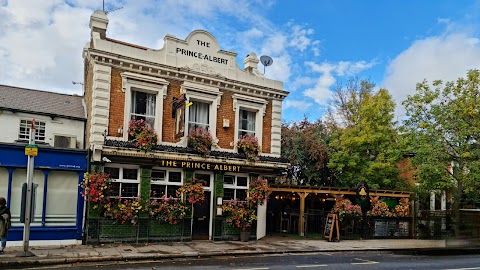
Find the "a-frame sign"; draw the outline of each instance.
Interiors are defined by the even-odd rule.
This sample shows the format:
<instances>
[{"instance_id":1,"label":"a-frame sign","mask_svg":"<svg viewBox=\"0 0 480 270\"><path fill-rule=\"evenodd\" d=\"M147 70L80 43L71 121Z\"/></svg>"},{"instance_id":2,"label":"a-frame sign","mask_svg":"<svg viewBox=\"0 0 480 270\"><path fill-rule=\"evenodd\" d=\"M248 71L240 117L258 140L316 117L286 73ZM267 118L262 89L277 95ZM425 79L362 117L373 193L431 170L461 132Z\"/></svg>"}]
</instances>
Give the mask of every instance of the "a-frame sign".
<instances>
[{"instance_id":1,"label":"a-frame sign","mask_svg":"<svg viewBox=\"0 0 480 270\"><path fill-rule=\"evenodd\" d=\"M334 241L335 239L334 233L335 235L336 233L336 242L340 241L340 236L339 229L338 218L337 214L328 214L325 223L324 234L324 238L326 238L329 242L332 241L332 236Z\"/></svg>"}]
</instances>

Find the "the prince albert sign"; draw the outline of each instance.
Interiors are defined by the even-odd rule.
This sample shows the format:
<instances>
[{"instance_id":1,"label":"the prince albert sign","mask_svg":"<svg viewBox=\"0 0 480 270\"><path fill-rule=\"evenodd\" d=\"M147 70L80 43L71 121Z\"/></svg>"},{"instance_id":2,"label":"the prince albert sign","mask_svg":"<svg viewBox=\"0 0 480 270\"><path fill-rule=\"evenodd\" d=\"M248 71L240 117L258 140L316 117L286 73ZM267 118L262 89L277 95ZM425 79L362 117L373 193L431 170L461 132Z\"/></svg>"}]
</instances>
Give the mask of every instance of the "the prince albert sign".
<instances>
[{"instance_id":1,"label":"the prince albert sign","mask_svg":"<svg viewBox=\"0 0 480 270\"><path fill-rule=\"evenodd\" d=\"M363 181L362 181L358 183L356 189L356 194L358 198L362 200L366 200L369 196L369 189L367 183Z\"/></svg>"}]
</instances>

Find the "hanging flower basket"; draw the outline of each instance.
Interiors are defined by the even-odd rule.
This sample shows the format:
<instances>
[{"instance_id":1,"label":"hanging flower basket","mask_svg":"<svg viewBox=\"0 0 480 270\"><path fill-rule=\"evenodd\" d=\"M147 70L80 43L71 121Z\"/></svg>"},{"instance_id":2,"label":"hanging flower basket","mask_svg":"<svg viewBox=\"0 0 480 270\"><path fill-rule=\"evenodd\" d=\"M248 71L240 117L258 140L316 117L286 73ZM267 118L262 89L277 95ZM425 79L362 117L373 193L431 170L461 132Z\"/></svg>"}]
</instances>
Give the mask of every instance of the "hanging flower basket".
<instances>
[{"instance_id":1,"label":"hanging flower basket","mask_svg":"<svg viewBox=\"0 0 480 270\"><path fill-rule=\"evenodd\" d=\"M250 182L249 186L248 195L248 200L254 203L255 204L259 204L263 205L267 198L267 196L269 189L268 181L265 179L266 180L259 179L255 179Z\"/></svg>"},{"instance_id":2,"label":"hanging flower basket","mask_svg":"<svg viewBox=\"0 0 480 270\"><path fill-rule=\"evenodd\" d=\"M182 196L186 203L193 204L202 204L205 199L205 195L204 193L205 191L203 187L203 181L199 181L198 179L194 178L190 181L186 181L183 186L179 188L176 192L177 196L180 197Z\"/></svg>"},{"instance_id":3,"label":"hanging flower basket","mask_svg":"<svg viewBox=\"0 0 480 270\"><path fill-rule=\"evenodd\" d=\"M108 202L108 196L110 189L110 184L111 182L109 174L101 173L94 173L90 174L85 172L83 180L80 185L83 189L80 194L90 202L93 203L93 208L96 209L98 208L100 204L104 204Z\"/></svg>"}]
</instances>

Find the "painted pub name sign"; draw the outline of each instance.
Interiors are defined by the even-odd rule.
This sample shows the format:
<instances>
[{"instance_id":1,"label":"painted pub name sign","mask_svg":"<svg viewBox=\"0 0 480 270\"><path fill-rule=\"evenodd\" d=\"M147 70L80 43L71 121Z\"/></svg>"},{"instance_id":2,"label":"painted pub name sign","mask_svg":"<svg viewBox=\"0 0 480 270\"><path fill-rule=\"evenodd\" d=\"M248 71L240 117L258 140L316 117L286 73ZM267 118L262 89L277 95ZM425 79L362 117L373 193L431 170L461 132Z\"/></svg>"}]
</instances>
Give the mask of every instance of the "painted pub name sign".
<instances>
[{"instance_id":1,"label":"painted pub name sign","mask_svg":"<svg viewBox=\"0 0 480 270\"><path fill-rule=\"evenodd\" d=\"M206 170L215 171L236 172L240 172L242 166L238 165L223 164L213 163L200 162L190 161L179 161L165 160L161 160L159 163L160 166L165 167L183 168L187 169L191 169Z\"/></svg>"}]
</instances>

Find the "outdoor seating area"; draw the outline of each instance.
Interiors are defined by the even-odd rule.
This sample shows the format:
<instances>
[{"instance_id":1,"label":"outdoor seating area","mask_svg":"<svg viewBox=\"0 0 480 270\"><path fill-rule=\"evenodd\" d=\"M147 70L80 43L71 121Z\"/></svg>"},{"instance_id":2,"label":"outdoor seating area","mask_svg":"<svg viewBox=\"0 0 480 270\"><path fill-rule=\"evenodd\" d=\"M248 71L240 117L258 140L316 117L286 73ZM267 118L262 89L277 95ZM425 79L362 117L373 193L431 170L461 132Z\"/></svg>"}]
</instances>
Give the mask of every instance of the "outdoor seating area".
<instances>
[{"instance_id":1,"label":"outdoor seating area","mask_svg":"<svg viewBox=\"0 0 480 270\"><path fill-rule=\"evenodd\" d=\"M267 235L280 234L293 235L316 238L322 237L323 232L327 215L332 212L337 200L348 199L354 202L356 201L356 191L353 189L326 187L290 186L280 185L271 185L271 192L269 196L267 212ZM403 238L412 236L412 230L413 223L411 217L392 217L388 218L369 216L363 212L363 216L353 217L348 217L340 220L340 237L353 239L360 238ZM398 201L402 198L409 198L411 193L407 191L397 191L373 190L369 192L371 197L380 197Z\"/></svg>"}]
</instances>

